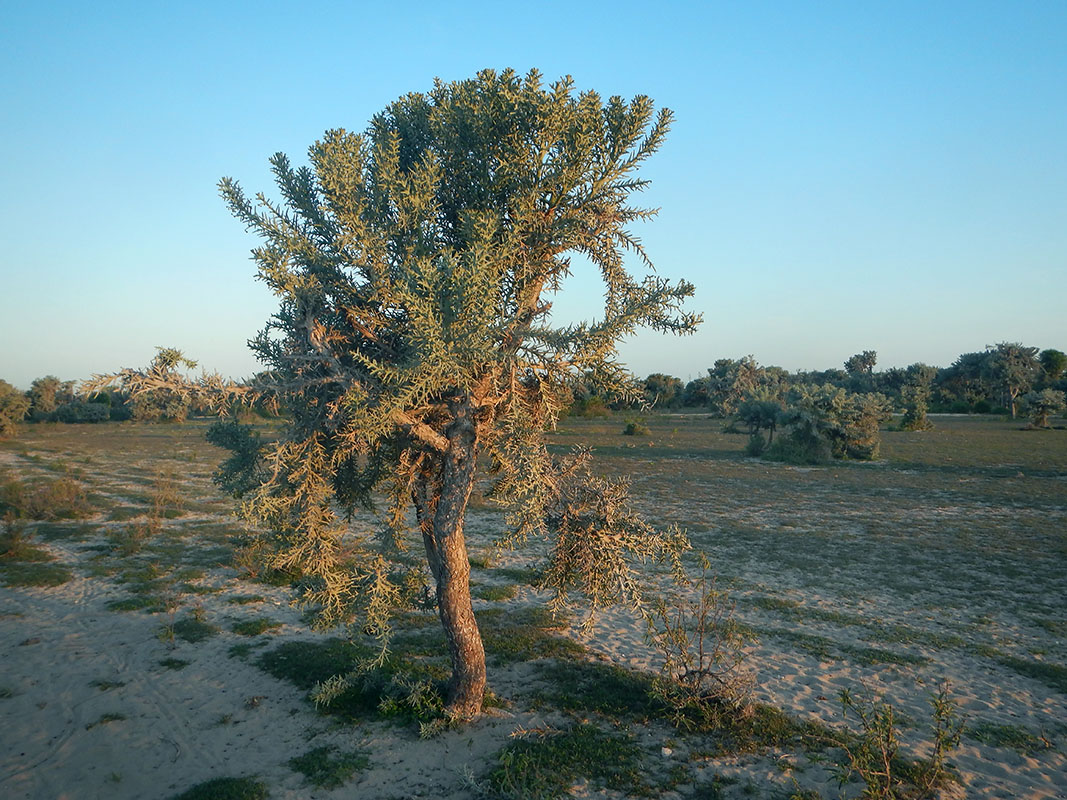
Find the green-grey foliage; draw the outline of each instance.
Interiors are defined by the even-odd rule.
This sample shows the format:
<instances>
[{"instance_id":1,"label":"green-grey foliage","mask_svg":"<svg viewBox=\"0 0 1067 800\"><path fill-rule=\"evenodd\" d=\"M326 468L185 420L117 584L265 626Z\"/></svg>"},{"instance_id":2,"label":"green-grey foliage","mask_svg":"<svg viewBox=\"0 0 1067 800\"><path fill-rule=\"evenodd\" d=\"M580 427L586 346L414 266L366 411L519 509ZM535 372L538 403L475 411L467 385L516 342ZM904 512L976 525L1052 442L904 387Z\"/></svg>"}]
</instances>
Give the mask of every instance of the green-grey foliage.
<instances>
[{"instance_id":1,"label":"green-grey foliage","mask_svg":"<svg viewBox=\"0 0 1067 800\"><path fill-rule=\"evenodd\" d=\"M1057 349L1048 348L1043 350L1037 355L1043 372L1045 382L1050 384L1058 380L1064 373L1067 368L1067 354Z\"/></svg>"},{"instance_id":2,"label":"green-grey foliage","mask_svg":"<svg viewBox=\"0 0 1067 800\"><path fill-rule=\"evenodd\" d=\"M31 406L30 400L26 395L4 380L0 380L0 438L11 436L15 433L17 424L24 419Z\"/></svg>"},{"instance_id":3,"label":"green-grey foliage","mask_svg":"<svg viewBox=\"0 0 1067 800\"><path fill-rule=\"evenodd\" d=\"M844 458L870 460L878 456L880 441L879 424L890 418L890 407L887 398L879 393L853 394L829 384L818 386L798 385L789 392L786 409L779 418L786 431L764 453L765 457L790 463L811 464L823 463L832 458Z\"/></svg>"},{"instance_id":4,"label":"green-grey foliage","mask_svg":"<svg viewBox=\"0 0 1067 800\"><path fill-rule=\"evenodd\" d=\"M866 350L847 359L844 364L845 370L850 374L865 374L870 375L877 361L877 352L872 350Z\"/></svg>"},{"instance_id":5,"label":"green-grey foliage","mask_svg":"<svg viewBox=\"0 0 1067 800\"><path fill-rule=\"evenodd\" d=\"M1020 398L1023 408L1030 418L1032 427L1043 428L1049 427L1049 417L1067 408L1067 399L1064 392L1047 388L1042 390L1028 393Z\"/></svg>"},{"instance_id":6,"label":"green-grey foliage","mask_svg":"<svg viewBox=\"0 0 1067 800\"><path fill-rule=\"evenodd\" d=\"M907 368L907 381L901 389L901 397L904 407L904 414L901 426L903 430L916 431L927 430L933 427L927 416L931 394L932 385L937 373L937 368L920 363L916 363Z\"/></svg>"},{"instance_id":7,"label":"green-grey foliage","mask_svg":"<svg viewBox=\"0 0 1067 800\"><path fill-rule=\"evenodd\" d=\"M31 402L30 416L33 421L49 420L59 406L74 399L72 392L73 382L62 382L59 378L50 375L33 381L27 395Z\"/></svg>"},{"instance_id":8,"label":"green-grey foliage","mask_svg":"<svg viewBox=\"0 0 1067 800\"><path fill-rule=\"evenodd\" d=\"M56 421L67 423L87 423L104 422L110 420L111 408L109 404L76 400L64 404L55 409L53 415Z\"/></svg>"},{"instance_id":9,"label":"green-grey foliage","mask_svg":"<svg viewBox=\"0 0 1067 800\"><path fill-rule=\"evenodd\" d=\"M480 459L491 466L496 480L489 496L509 508L507 545L559 533L564 542L592 536L594 547L556 547L550 573L605 600L601 584L632 559L676 555L682 539L637 526L623 513L623 534L614 537L615 516L597 516L619 506L619 487L589 478L584 459L554 460L542 439L571 399L571 386L588 372L609 388L631 385L615 356L615 342L642 325L664 332L689 333L700 319L680 309L693 286L656 277L632 279L623 262L624 252L650 262L628 226L655 213L628 205L629 195L647 185L635 172L661 145L672 116L641 95L628 102L575 90L569 77L546 86L539 75L485 70L469 81L436 84L430 92L406 95L375 116L365 134L333 129L310 148L310 166L295 168L282 153L271 160L282 201L249 197L229 178L219 184L231 211L264 241L254 252L261 278L281 300L281 308L251 345L268 370L256 391L274 393L291 418L279 440L263 446L256 468L239 461L229 488L244 495L243 514L261 526L272 566L304 574L304 595L327 623L360 618L369 632L385 633L390 613L407 595L410 581L390 558L416 542L424 546L453 660L452 707L467 714L480 709L484 672L481 643L470 607L469 568L461 525ZM591 261L604 281L604 306L596 322L558 327L550 319L551 298L569 273L572 254ZM388 495L388 530L380 540L346 530L345 517L371 505L376 489ZM635 601L629 577L611 597ZM408 508L414 506L415 527L409 531ZM252 453L246 440L235 451Z\"/></svg>"},{"instance_id":10,"label":"green-grey foliage","mask_svg":"<svg viewBox=\"0 0 1067 800\"><path fill-rule=\"evenodd\" d=\"M986 347L989 357L986 364L987 376L992 386L1002 397L1005 407L1009 408L1013 419L1016 415L1018 397L1029 391L1039 374L1038 348L1024 346L1019 343L1003 342Z\"/></svg>"}]
</instances>

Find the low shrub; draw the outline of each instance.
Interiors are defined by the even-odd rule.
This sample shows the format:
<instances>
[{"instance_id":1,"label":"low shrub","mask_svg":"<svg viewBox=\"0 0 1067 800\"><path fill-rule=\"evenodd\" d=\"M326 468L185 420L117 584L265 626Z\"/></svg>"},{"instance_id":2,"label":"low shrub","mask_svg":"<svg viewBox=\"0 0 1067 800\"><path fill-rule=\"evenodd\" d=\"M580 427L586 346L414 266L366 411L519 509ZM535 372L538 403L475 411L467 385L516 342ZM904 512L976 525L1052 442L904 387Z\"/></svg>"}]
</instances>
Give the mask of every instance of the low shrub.
<instances>
[{"instance_id":1,"label":"low shrub","mask_svg":"<svg viewBox=\"0 0 1067 800\"><path fill-rule=\"evenodd\" d=\"M85 423L96 423L110 421L111 408L109 404L94 402L74 401L59 406L53 414L54 419L59 422L74 424Z\"/></svg>"}]
</instances>

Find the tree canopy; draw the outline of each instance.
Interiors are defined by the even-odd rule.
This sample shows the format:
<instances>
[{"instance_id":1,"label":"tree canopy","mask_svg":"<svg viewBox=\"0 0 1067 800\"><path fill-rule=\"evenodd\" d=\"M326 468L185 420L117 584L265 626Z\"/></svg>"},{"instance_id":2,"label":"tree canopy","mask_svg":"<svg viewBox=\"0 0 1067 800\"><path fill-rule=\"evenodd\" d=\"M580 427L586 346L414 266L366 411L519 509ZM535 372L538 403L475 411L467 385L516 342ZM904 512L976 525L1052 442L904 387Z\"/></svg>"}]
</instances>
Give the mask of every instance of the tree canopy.
<instances>
[{"instance_id":1,"label":"tree canopy","mask_svg":"<svg viewBox=\"0 0 1067 800\"><path fill-rule=\"evenodd\" d=\"M639 327L688 334L700 320L680 307L694 287L652 275L634 280L623 262L628 253L649 268L652 263L628 226L655 213L629 204L629 197L648 183L636 171L661 145L672 117L643 95L628 101L575 90L570 77L545 86L539 75L485 70L472 79L406 95L375 116L364 134L332 129L309 149L310 166L294 168L282 153L270 159L282 201L248 197L234 180L223 179L220 190L232 212L263 241L253 252L261 277L280 299L280 308L251 346L268 370L259 389L273 391L291 420L282 437L269 444L228 431L225 443L245 455L230 464L244 476L227 483L244 497L243 513L263 527L272 564L303 573L305 596L330 623L357 617L372 631L385 632L390 609L402 604L422 573L400 574L390 555L421 541L452 658L449 706L457 714L478 713L485 683L484 655L470 600L463 518L480 462L488 464L494 480L490 496L508 507L506 544L547 536L553 543L546 576L560 603L577 589L597 603L641 601L633 559L675 558L686 543L680 534L655 532L628 510L623 487L589 476L586 456L551 457L542 437L571 398L572 383L587 372L622 391L630 379L616 359L616 342ZM596 320L565 326L553 325L550 301L570 272L572 255L591 261L603 280L603 306ZM353 533L345 518L374 505L375 491L387 496L386 533L379 541Z\"/></svg>"}]
</instances>

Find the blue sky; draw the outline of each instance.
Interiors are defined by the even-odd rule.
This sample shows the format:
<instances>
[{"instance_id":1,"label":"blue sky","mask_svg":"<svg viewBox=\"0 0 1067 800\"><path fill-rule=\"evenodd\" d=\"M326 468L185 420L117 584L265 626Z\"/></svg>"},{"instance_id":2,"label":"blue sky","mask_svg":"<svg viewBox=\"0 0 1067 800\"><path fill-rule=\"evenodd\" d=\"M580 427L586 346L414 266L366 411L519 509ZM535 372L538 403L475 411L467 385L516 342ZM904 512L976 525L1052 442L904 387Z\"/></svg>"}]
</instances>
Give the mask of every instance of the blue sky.
<instances>
[{"instance_id":1,"label":"blue sky","mask_svg":"<svg viewBox=\"0 0 1067 800\"><path fill-rule=\"evenodd\" d=\"M638 229L661 275L689 278L698 288L691 306L706 316L699 334L678 340L646 333L622 344L621 353L634 372L696 377L717 358L752 354L761 362L798 370L836 367L853 352L875 349L880 367L951 363L958 354L1003 340L1066 350L1067 176L1067 2L1047 2L633 3L572 2L560 3L196 3L4 3L0 40L0 377L23 387L46 373L69 379L149 362L156 346L177 346L209 368L239 378L257 369L245 345L276 307L248 259L254 242L217 197L217 180L230 175L251 191L272 189L267 158L280 150L302 163L309 145L330 128L362 129L372 115L401 94L492 68L539 69L549 80L570 73L580 88L621 95L647 94L677 115L673 132L643 173L654 181L641 200L662 210L657 220ZM579 270L555 305L563 314L581 316L595 287Z\"/></svg>"}]
</instances>

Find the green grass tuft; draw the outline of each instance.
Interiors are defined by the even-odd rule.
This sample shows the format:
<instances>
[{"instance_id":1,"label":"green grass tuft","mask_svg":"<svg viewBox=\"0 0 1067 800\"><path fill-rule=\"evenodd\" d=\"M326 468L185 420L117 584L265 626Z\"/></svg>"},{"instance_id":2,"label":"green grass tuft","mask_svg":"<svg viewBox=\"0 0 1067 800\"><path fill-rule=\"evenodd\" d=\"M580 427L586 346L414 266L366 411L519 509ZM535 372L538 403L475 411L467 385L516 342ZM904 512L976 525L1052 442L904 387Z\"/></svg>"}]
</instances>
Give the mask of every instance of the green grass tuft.
<instances>
[{"instance_id":1,"label":"green grass tuft","mask_svg":"<svg viewBox=\"0 0 1067 800\"><path fill-rule=\"evenodd\" d=\"M1048 739L1036 735L1022 726L979 721L964 728L964 734L969 738L987 745L1014 750L1024 755L1032 755L1038 752L1049 749L1052 745Z\"/></svg>"},{"instance_id":2,"label":"green grass tuft","mask_svg":"<svg viewBox=\"0 0 1067 800\"><path fill-rule=\"evenodd\" d=\"M997 660L1003 665L1026 677L1036 680L1061 693L1067 694L1067 667L1054 663L1030 660L1012 656L1001 656Z\"/></svg>"},{"instance_id":3,"label":"green grass tuft","mask_svg":"<svg viewBox=\"0 0 1067 800\"><path fill-rule=\"evenodd\" d=\"M280 628L283 623L267 618L257 618L255 619L235 623L232 627L233 632L243 636L256 636Z\"/></svg>"},{"instance_id":4,"label":"green grass tuft","mask_svg":"<svg viewBox=\"0 0 1067 800\"><path fill-rule=\"evenodd\" d=\"M485 776L488 788L495 796L512 800L551 800L567 796L572 785L582 779L633 795L638 793L643 786L642 769L643 754L639 746L628 736L603 730L588 724L580 724L566 731L551 731L515 739L498 754L496 766Z\"/></svg>"},{"instance_id":5,"label":"green grass tuft","mask_svg":"<svg viewBox=\"0 0 1067 800\"><path fill-rule=\"evenodd\" d=\"M345 674L352 670L359 661L374 654L374 650L368 646L345 640L335 638L324 641L289 641L263 654L254 662L260 669L277 678L288 681L301 689L310 690L317 684L339 674Z\"/></svg>"},{"instance_id":6,"label":"green grass tuft","mask_svg":"<svg viewBox=\"0 0 1067 800\"><path fill-rule=\"evenodd\" d=\"M190 643L198 643L214 636L219 633L219 628L211 624L192 617L187 617L175 622L172 627L174 636Z\"/></svg>"},{"instance_id":7,"label":"green grass tuft","mask_svg":"<svg viewBox=\"0 0 1067 800\"><path fill-rule=\"evenodd\" d=\"M291 769L304 775L308 782L317 787L325 789L336 789L345 784L355 773L366 769L370 762L367 756L361 752L339 753L337 748L332 746L316 747L301 756L295 757L288 762Z\"/></svg>"},{"instance_id":8,"label":"green grass tuft","mask_svg":"<svg viewBox=\"0 0 1067 800\"><path fill-rule=\"evenodd\" d=\"M227 777L213 779L197 785L179 795L174 796L173 800L265 800L269 795L266 785L252 777L243 777L239 778Z\"/></svg>"},{"instance_id":9,"label":"green grass tuft","mask_svg":"<svg viewBox=\"0 0 1067 800\"><path fill-rule=\"evenodd\" d=\"M474 596L487 601L496 602L514 599L518 593L518 586L514 584L500 586L496 585L486 585L475 587L473 591Z\"/></svg>"},{"instance_id":10,"label":"green grass tuft","mask_svg":"<svg viewBox=\"0 0 1067 800\"><path fill-rule=\"evenodd\" d=\"M498 664L524 662L542 658L572 659L585 653L585 648L573 640L557 635L558 631L566 630L566 620L555 618L543 608L527 607L523 608L494 608L483 611L477 615L487 655L493 658Z\"/></svg>"}]
</instances>

